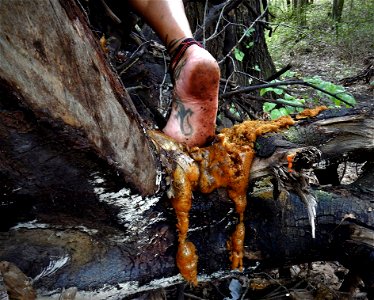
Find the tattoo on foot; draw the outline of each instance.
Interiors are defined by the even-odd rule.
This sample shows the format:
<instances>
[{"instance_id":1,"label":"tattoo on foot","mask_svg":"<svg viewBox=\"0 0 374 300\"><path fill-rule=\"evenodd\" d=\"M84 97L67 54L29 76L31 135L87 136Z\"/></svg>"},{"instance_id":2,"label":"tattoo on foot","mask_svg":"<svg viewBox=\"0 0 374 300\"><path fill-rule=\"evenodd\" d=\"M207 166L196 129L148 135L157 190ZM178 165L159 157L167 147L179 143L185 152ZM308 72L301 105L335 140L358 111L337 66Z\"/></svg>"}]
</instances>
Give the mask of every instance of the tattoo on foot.
<instances>
[{"instance_id":1,"label":"tattoo on foot","mask_svg":"<svg viewBox=\"0 0 374 300\"><path fill-rule=\"evenodd\" d=\"M186 109L184 105L181 101L177 99L175 102L177 114L176 117L178 120L180 125L180 129L182 133L186 136L190 136L192 135L194 131L189 119L192 116L193 112L190 108Z\"/></svg>"},{"instance_id":2,"label":"tattoo on foot","mask_svg":"<svg viewBox=\"0 0 374 300\"><path fill-rule=\"evenodd\" d=\"M176 67L174 71L173 77L174 75L174 81L178 80L182 69L185 65L186 64L186 60L184 60L180 62Z\"/></svg>"},{"instance_id":3,"label":"tattoo on foot","mask_svg":"<svg viewBox=\"0 0 374 300\"><path fill-rule=\"evenodd\" d=\"M166 40L166 47L168 51L170 56L172 57L174 53L173 53L175 50L178 43L179 42L183 40L183 38L178 39L174 39L170 41L167 41L168 37L167 35Z\"/></svg>"}]
</instances>

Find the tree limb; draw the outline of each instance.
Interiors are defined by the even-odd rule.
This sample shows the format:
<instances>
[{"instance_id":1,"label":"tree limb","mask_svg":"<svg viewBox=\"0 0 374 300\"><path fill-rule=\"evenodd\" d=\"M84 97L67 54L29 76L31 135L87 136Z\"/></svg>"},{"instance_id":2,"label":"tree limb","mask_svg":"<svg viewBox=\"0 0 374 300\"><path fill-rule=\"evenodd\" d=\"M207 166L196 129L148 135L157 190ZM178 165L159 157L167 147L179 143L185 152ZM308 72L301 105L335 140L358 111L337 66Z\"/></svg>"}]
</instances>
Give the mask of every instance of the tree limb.
<instances>
[{"instance_id":1,"label":"tree limb","mask_svg":"<svg viewBox=\"0 0 374 300\"><path fill-rule=\"evenodd\" d=\"M240 89L222 94L221 97L226 98L224 97L229 97L237 94L244 93L264 88L281 86L294 85L302 85L307 86L322 92L341 101L342 102L351 107L353 107L353 105L348 102L337 95L323 89L313 84L306 82L302 80L291 80L287 81L283 81L264 84L262 84L250 86Z\"/></svg>"}]
</instances>

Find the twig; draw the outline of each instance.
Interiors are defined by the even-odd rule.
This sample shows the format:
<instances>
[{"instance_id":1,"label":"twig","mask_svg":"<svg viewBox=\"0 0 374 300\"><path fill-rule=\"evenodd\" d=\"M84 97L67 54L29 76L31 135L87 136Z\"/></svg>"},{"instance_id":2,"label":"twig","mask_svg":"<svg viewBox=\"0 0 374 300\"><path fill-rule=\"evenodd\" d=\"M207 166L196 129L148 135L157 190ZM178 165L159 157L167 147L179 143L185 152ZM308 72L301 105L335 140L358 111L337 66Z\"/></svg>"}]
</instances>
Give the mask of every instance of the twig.
<instances>
[{"instance_id":1,"label":"twig","mask_svg":"<svg viewBox=\"0 0 374 300\"><path fill-rule=\"evenodd\" d=\"M245 93L256 90L269 87L273 87L289 85L302 85L310 87L324 93L341 101L347 105L351 107L353 107L353 105L348 102L337 95L323 89L313 84L306 82L302 80L290 80L286 81L283 81L264 84L255 85L229 92L228 92L220 96L224 98L229 97L238 94Z\"/></svg>"},{"instance_id":2,"label":"twig","mask_svg":"<svg viewBox=\"0 0 374 300\"><path fill-rule=\"evenodd\" d=\"M81 1L78 0L77 3L80 7L80 8L84 15L89 26L94 32L98 30L94 30L94 29L91 24L90 20L88 16L88 14L86 10L82 4Z\"/></svg>"},{"instance_id":3,"label":"twig","mask_svg":"<svg viewBox=\"0 0 374 300\"><path fill-rule=\"evenodd\" d=\"M230 0L226 1L224 4L223 2L223 6L221 12L220 12L218 20L217 20L215 29L212 35L213 35L217 34L219 26L220 21L223 16L223 14L225 10L225 9L229 3L231 1Z\"/></svg>"},{"instance_id":4,"label":"twig","mask_svg":"<svg viewBox=\"0 0 374 300\"><path fill-rule=\"evenodd\" d=\"M242 24L239 24L228 21L226 18L223 17L221 18L227 22L227 24L223 26L223 27L219 32L215 33L214 33L209 37L205 40L208 41L215 38L225 31L228 28L226 27L232 26L236 26L246 28L246 26Z\"/></svg>"},{"instance_id":5,"label":"twig","mask_svg":"<svg viewBox=\"0 0 374 300\"><path fill-rule=\"evenodd\" d=\"M126 71L134 65L139 59L139 57L137 57L127 65L119 74L119 76L123 75ZM121 66L121 67L126 64L128 63L126 62L122 65Z\"/></svg>"},{"instance_id":6,"label":"twig","mask_svg":"<svg viewBox=\"0 0 374 300\"><path fill-rule=\"evenodd\" d=\"M162 107L163 110L164 108L164 104L162 99L163 91L163 87L165 83L167 75L167 64L165 54L163 50L162 53L164 61L164 75L161 85L160 83L159 98L159 102Z\"/></svg>"},{"instance_id":7,"label":"twig","mask_svg":"<svg viewBox=\"0 0 374 300\"><path fill-rule=\"evenodd\" d=\"M221 18L222 19L227 22L227 24L223 26L223 27L219 32L215 32L209 37L204 41L207 41L212 40L218 36L226 30L228 26L235 26L239 27L246 28L246 26L242 24L234 23L228 20L223 16L220 16L218 21L216 22L220 22Z\"/></svg>"},{"instance_id":8,"label":"twig","mask_svg":"<svg viewBox=\"0 0 374 300\"><path fill-rule=\"evenodd\" d=\"M206 46L206 42L205 38L206 34L206 16L208 5L208 0L205 1L204 11L203 26L203 45L205 49Z\"/></svg>"},{"instance_id":9,"label":"twig","mask_svg":"<svg viewBox=\"0 0 374 300\"><path fill-rule=\"evenodd\" d=\"M151 40L147 40L149 41L146 41L139 45L135 51L131 54L130 59L136 55L139 56L143 55L144 51L144 46L151 42ZM139 51L139 55L138 53Z\"/></svg>"},{"instance_id":10,"label":"twig","mask_svg":"<svg viewBox=\"0 0 374 300\"><path fill-rule=\"evenodd\" d=\"M151 41L147 41L138 46L138 47L124 63L117 67L116 66L117 71L121 70L119 74L120 76L123 74L136 63L145 52L145 45L146 45Z\"/></svg>"},{"instance_id":11,"label":"twig","mask_svg":"<svg viewBox=\"0 0 374 300\"><path fill-rule=\"evenodd\" d=\"M223 92L224 92L225 94L226 90L228 83L231 78L236 72L236 65L234 60L231 56L230 59L231 59L234 70L229 76L227 79L227 81L224 88Z\"/></svg>"},{"instance_id":12,"label":"twig","mask_svg":"<svg viewBox=\"0 0 374 300\"><path fill-rule=\"evenodd\" d=\"M269 102L277 104L285 105L289 106L302 108L306 108L308 106L299 103L295 103L288 101L279 99L275 100L262 97L258 96L248 95L245 96L248 98L257 101L265 102Z\"/></svg>"},{"instance_id":13,"label":"twig","mask_svg":"<svg viewBox=\"0 0 374 300\"><path fill-rule=\"evenodd\" d=\"M251 110L244 105L245 104L238 102L240 101L235 100L234 103L235 103L243 110L244 110L245 113L253 119L259 119L250 111ZM246 102L246 104L250 105L250 103Z\"/></svg>"},{"instance_id":14,"label":"twig","mask_svg":"<svg viewBox=\"0 0 374 300\"><path fill-rule=\"evenodd\" d=\"M207 29L211 24L216 23L217 25L215 26L218 26L219 22L217 22L217 18L222 15L238 6L243 0L228 0L223 3L217 5L210 9L209 13L207 15L204 25ZM194 38L197 40L201 40L202 38L203 32L203 28L199 28L194 34Z\"/></svg>"},{"instance_id":15,"label":"twig","mask_svg":"<svg viewBox=\"0 0 374 300\"><path fill-rule=\"evenodd\" d=\"M126 86L126 90L129 92L135 92L141 90L147 89L151 88L143 85L137 85L139 86L127 87Z\"/></svg>"},{"instance_id":16,"label":"twig","mask_svg":"<svg viewBox=\"0 0 374 300\"><path fill-rule=\"evenodd\" d=\"M241 279L244 281L243 284L245 286L245 290L244 290L240 299L240 300L244 300L244 298L247 293L249 289L250 284L248 283L250 283L250 279L246 277L242 276Z\"/></svg>"},{"instance_id":17,"label":"twig","mask_svg":"<svg viewBox=\"0 0 374 300\"><path fill-rule=\"evenodd\" d=\"M259 20L266 14L268 8L266 7L263 12L262 12L260 16L258 16L254 22L247 28L241 37L236 44L218 63L218 64L222 64L226 59L226 58L230 56L235 49L242 41L246 36L247 34L247 30L254 27L254 26L258 21Z\"/></svg>"},{"instance_id":18,"label":"twig","mask_svg":"<svg viewBox=\"0 0 374 300\"><path fill-rule=\"evenodd\" d=\"M233 25L245 27L244 25L240 24L236 24L231 22L226 19L223 15L227 6L230 2L230 0L229 0L225 2L220 13L217 21L216 22L216 26L214 31L209 38L205 39L205 37L204 36L205 42L206 42L218 36L223 32L225 31L227 27ZM219 31L218 31L220 23L221 23L221 19L225 20L227 23L227 24L223 26L223 28ZM204 28L205 30L206 25L204 24L205 25Z\"/></svg>"},{"instance_id":19,"label":"twig","mask_svg":"<svg viewBox=\"0 0 374 300\"><path fill-rule=\"evenodd\" d=\"M280 77L283 74L292 68L292 66L293 65L289 64L287 65L278 71L274 74L267 78L265 81L269 82Z\"/></svg>"},{"instance_id":20,"label":"twig","mask_svg":"<svg viewBox=\"0 0 374 300\"><path fill-rule=\"evenodd\" d=\"M206 299L198 297L192 294L188 293L184 293L184 295L192 299L201 300L206 300Z\"/></svg>"},{"instance_id":21,"label":"twig","mask_svg":"<svg viewBox=\"0 0 374 300\"><path fill-rule=\"evenodd\" d=\"M105 9L106 12L109 17L118 24L121 24L122 23L121 19L117 17L114 13L106 3L104 0L100 0Z\"/></svg>"}]
</instances>

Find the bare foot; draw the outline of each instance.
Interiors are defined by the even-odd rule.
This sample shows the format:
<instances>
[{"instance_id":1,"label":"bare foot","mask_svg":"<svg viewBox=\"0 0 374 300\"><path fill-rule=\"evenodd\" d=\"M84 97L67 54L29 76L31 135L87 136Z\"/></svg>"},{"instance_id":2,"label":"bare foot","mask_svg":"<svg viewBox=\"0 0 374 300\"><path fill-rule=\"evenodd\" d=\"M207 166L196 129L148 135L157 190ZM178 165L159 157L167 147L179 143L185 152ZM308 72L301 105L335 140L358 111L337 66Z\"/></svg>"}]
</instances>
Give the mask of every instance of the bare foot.
<instances>
[{"instance_id":1,"label":"bare foot","mask_svg":"<svg viewBox=\"0 0 374 300\"><path fill-rule=\"evenodd\" d=\"M203 146L215 133L215 126L218 103L218 94L220 74L219 66L216 61L209 52L197 45L193 45L188 48L176 67L174 73L174 99L171 114L163 132L179 142L185 143L189 146Z\"/></svg>"}]
</instances>

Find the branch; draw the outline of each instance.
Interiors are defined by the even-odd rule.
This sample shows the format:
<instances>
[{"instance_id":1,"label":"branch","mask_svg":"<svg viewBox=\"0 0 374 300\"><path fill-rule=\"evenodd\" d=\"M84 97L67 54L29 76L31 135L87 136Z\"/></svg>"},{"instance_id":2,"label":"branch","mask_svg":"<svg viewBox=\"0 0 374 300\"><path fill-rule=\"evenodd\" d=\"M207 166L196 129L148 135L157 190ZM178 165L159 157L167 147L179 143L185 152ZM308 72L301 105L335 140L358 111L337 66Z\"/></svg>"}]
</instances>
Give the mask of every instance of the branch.
<instances>
[{"instance_id":1,"label":"branch","mask_svg":"<svg viewBox=\"0 0 374 300\"><path fill-rule=\"evenodd\" d=\"M263 97L250 95L246 95L247 98L257 101L265 102L269 102L277 104L285 105L295 107L305 108L308 106L298 103L293 103L289 101L278 99L277 100L265 98Z\"/></svg>"},{"instance_id":2,"label":"branch","mask_svg":"<svg viewBox=\"0 0 374 300\"><path fill-rule=\"evenodd\" d=\"M121 24L122 23L121 19L114 14L114 13L106 3L104 0L100 0L102 4L104 7L106 13L112 20L118 24Z\"/></svg>"},{"instance_id":3,"label":"branch","mask_svg":"<svg viewBox=\"0 0 374 300\"><path fill-rule=\"evenodd\" d=\"M254 26L266 13L268 8L264 8L266 9L261 13L261 15L257 17L255 21L247 28L241 37L236 44L218 63L219 65L223 63L226 59L226 58L230 56L234 50L241 42L246 36L246 31Z\"/></svg>"},{"instance_id":4,"label":"branch","mask_svg":"<svg viewBox=\"0 0 374 300\"><path fill-rule=\"evenodd\" d=\"M218 17L224 14L240 5L243 0L228 0L223 3L212 7L209 12L203 25L203 27L208 27L215 22ZM195 32L194 37L197 40L201 40L203 36L203 28L200 28Z\"/></svg>"},{"instance_id":5,"label":"branch","mask_svg":"<svg viewBox=\"0 0 374 300\"><path fill-rule=\"evenodd\" d=\"M269 87L272 87L288 85L302 85L307 86L322 92L341 101L347 105L351 107L353 107L353 105L348 102L337 95L323 89L317 86L302 80L291 80L287 81L275 82L271 83L255 85L229 92L223 94L221 97L226 98L237 94L246 93L251 91Z\"/></svg>"},{"instance_id":6,"label":"branch","mask_svg":"<svg viewBox=\"0 0 374 300\"><path fill-rule=\"evenodd\" d=\"M278 71L277 72L266 79L264 80L267 82L269 82L278 78L283 74L292 68L292 66L293 65L289 64L287 65Z\"/></svg>"}]
</instances>

